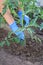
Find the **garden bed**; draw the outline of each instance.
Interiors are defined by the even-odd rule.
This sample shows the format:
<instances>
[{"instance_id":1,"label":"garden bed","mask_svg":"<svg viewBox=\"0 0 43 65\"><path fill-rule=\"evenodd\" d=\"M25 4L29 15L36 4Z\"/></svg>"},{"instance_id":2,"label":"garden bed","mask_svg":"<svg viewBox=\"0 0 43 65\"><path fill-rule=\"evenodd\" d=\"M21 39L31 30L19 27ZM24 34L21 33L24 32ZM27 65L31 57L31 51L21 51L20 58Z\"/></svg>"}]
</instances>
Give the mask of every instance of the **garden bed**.
<instances>
[{"instance_id":1,"label":"garden bed","mask_svg":"<svg viewBox=\"0 0 43 65\"><path fill-rule=\"evenodd\" d=\"M4 3L5 7L4 7L1 15L0 16L0 65L43 65L43 7L40 7L40 5L38 5L36 0L6 0ZM23 46L22 44L24 43L21 44L21 40L17 38L17 36L13 34L13 31L12 33L9 27L5 22L5 19L7 19L2 17L5 12L6 12L8 8L9 8L11 12L10 12L12 16L11 17L13 16L14 20L18 21L15 23L20 24L20 21L23 23L21 27L20 25L20 30L24 31L25 36L26 40L25 38L26 43L27 44ZM29 26L25 27L24 26L24 22L26 25L26 21L24 19L25 17L23 16L28 15L30 19L30 21ZM21 10L22 8L22 14L23 12L22 16L22 20L19 19L19 15L17 13L20 7Z\"/></svg>"},{"instance_id":2,"label":"garden bed","mask_svg":"<svg viewBox=\"0 0 43 65\"><path fill-rule=\"evenodd\" d=\"M22 45L17 44L14 42L10 41L10 43L11 43L9 47L5 45L4 46L3 48L5 52L11 55L19 57L22 61L29 61L33 63L38 62L43 62L43 40L42 43L37 43L34 41L33 41L29 38L27 38L26 41L26 46L24 47L20 46ZM5 37L7 37L8 31L2 28L0 28L0 41L4 40ZM2 49L1 47L0 49ZM43 36L42 37L43 39ZM3 54L2 53L2 55L3 55ZM43 65L43 64L42 63L42 65Z\"/></svg>"}]
</instances>

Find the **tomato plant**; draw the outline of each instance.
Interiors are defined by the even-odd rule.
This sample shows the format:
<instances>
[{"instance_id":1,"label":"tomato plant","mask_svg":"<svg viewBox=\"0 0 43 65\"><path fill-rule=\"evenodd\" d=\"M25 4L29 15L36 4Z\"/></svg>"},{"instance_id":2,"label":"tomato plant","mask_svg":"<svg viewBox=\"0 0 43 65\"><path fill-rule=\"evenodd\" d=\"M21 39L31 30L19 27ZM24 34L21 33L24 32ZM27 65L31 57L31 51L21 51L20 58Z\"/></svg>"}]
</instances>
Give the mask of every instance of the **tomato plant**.
<instances>
[{"instance_id":1,"label":"tomato plant","mask_svg":"<svg viewBox=\"0 0 43 65\"><path fill-rule=\"evenodd\" d=\"M21 31L27 30L31 37L31 39L35 39L37 42L37 40L41 42L41 41L38 37L37 39L36 32L34 29L35 28L39 28L39 30L42 30L43 28L43 23L39 24L41 25L37 24L38 17L39 18L43 19L43 8L39 6L37 6L37 1L35 0L5 0L4 4L5 6L3 10L2 15L5 13L9 6L11 13L15 19L16 20L18 21L17 24L20 24L20 20L18 19L17 10L18 12L18 7L22 8L23 12L23 16L26 15L30 16L30 24L29 25L25 27L22 25L22 28L21 26L19 30L23 30ZM12 40L14 41L17 40L15 41L19 43L21 41L17 38L15 36ZM0 15L0 22L3 23L4 22L1 22L2 21L4 21L5 23L5 21L2 16ZM8 43L6 44L9 45L9 42L7 38L4 40ZM8 33L8 37L12 36L10 35L12 34L9 35ZM4 43L0 42L0 43L4 44L5 42ZM21 2L21 4L18 3ZM0 25L1 27L1 23ZM22 21L23 23L23 20ZM34 28L33 29L33 27L34 27ZM11 32L10 31L10 33L11 33ZM11 38L10 37L10 39L11 39ZM19 40L19 41L18 42L18 40Z\"/></svg>"}]
</instances>

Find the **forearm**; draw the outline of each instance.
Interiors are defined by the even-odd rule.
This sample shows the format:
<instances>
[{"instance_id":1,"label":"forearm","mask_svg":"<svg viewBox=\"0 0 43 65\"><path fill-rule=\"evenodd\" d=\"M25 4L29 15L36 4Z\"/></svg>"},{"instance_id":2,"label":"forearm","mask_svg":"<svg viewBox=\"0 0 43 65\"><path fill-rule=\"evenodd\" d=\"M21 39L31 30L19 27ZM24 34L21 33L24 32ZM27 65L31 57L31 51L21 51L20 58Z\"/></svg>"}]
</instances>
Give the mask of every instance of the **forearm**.
<instances>
[{"instance_id":1,"label":"forearm","mask_svg":"<svg viewBox=\"0 0 43 65\"><path fill-rule=\"evenodd\" d=\"M9 25L13 23L14 21L14 20L10 12L8 10L3 16L6 21Z\"/></svg>"}]
</instances>

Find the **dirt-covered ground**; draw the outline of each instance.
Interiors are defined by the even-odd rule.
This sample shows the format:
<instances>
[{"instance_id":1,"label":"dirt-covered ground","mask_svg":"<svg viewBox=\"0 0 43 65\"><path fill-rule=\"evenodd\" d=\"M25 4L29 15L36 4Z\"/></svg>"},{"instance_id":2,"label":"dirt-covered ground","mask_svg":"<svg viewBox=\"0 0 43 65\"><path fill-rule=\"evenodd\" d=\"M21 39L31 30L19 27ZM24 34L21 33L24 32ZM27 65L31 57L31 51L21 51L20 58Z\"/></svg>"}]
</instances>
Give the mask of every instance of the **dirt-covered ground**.
<instances>
[{"instance_id":1,"label":"dirt-covered ground","mask_svg":"<svg viewBox=\"0 0 43 65\"><path fill-rule=\"evenodd\" d=\"M34 41L33 41L29 38L27 38L26 42L27 40L27 42L25 47L19 46L21 45L14 43L16 42L13 43L12 41L11 44L9 47L5 45L2 49L0 46L0 65L43 65L43 40L42 43L37 43ZM0 41L4 39L7 35L8 34L7 30L1 29L0 30ZM42 37L43 39L43 34Z\"/></svg>"}]
</instances>

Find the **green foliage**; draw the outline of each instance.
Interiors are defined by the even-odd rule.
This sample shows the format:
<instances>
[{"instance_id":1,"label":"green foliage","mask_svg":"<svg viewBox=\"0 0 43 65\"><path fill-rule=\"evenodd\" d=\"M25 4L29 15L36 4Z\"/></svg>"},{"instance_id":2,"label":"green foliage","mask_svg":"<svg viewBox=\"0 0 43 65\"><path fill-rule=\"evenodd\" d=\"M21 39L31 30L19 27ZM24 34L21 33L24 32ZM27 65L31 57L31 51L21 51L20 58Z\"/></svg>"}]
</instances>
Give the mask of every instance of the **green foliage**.
<instances>
[{"instance_id":1,"label":"green foliage","mask_svg":"<svg viewBox=\"0 0 43 65\"><path fill-rule=\"evenodd\" d=\"M16 23L20 24L20 20L18 18L17 11L16 13L15 8L18 12L18 7L22 8L23 10L22 22L23 24L23 18L25 14L27 15L28 14L29 16L29 13L31 17L30 24L26 27L24 27L22 23L22 28L21 26L19 30L16 31L23 30L21 31L27 30L29 33L32 39L35 39L36 41L39 40L41 42L39 38L36 37L36 35L33 35L36 33L34 29L33 30L33 26L35 28L40 28L41 31L43 28L43 24L42 22L39 26L37 23L37 19L39 18L43 19L43 8L40 7L36 5L37 1L35 0L5 0L4 4L5 6L2 12L2 15L5 13L9 6L11 13L12 15L13 13L13 17L19 22ZM20 43L20 40L16 37L11 38L11 36L12 32L11 31L8 35L8 37L7 39L6 37L4 42L2 41L0 45L3 46L6 41L7 46L8 45L9 47L10 42L9 44L8 38L12 40L14 42ZM1 15L0 17L0 21L5 21ZM33 17L32 19L31 13L33 13ZM21 4L18 3L21 2ZM0 23L0 25L1 25L1 24ZM22 43L23 43L23 42L22 41Z\"/></svg>"}]
</instances>

